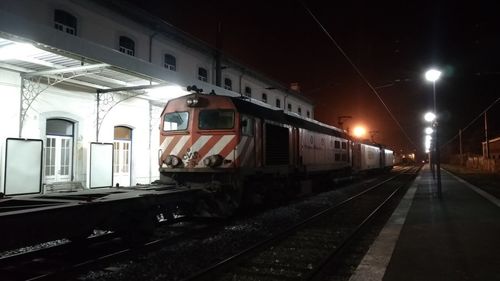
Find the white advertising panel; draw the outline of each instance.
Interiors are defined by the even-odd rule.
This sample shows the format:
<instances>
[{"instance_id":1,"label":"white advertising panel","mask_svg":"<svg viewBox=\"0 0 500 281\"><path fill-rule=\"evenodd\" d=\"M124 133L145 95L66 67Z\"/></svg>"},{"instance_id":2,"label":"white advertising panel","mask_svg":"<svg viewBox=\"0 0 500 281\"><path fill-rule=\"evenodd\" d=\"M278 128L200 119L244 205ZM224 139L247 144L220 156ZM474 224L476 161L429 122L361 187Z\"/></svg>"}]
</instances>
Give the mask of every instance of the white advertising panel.
<instances>
[{"instance_id":1,"label":"white advertising panel","mask_svg":"<svg viewBox=\"0 0 500 281\"><path fill-rule=\"evenodd\" d=\"M8 138L6 141L5 174L4 179L5 195L14 195L40 193L41 191L43 148L43 141L38 139L22 139Z\"/></svg>"},{"instance_id":2,"label":"white advertising panel","mask_svg":"<svg viewBox=\"0 0 500 281\"><path fill-rule=\"evenodd\" d=\"M113 143L91 143L90 148L90 188L112 187L113 183Z\"/></svg>"}]
</instances>

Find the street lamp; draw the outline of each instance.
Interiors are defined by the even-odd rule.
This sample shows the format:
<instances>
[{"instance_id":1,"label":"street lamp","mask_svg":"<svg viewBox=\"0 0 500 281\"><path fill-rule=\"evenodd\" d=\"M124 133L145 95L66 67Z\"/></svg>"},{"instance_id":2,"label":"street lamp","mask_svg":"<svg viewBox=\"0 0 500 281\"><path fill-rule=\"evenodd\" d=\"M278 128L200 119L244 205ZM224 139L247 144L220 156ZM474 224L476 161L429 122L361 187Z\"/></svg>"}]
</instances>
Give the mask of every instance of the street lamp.
<instances>
[{"instance_id":1,"label":"street lamp","mask_svg":"<svg viewBox=\"0 0 500 281\"><path fill-rule=\"evenodd\" d=\"M438 125L437 118L433 118L433 124L435 136L435 148L434 146L435 152L435 158L437 174L437 190L439 199L442 199L441 173L440 170L440 151L438 133ZM436 93L436 89L435 85L437 80L440 78L441 74L440 70L433 69L429 69L425 74L425 79L433 83L433 101L434 113L437 113Z\"/></svg>"},{"instance_id":2,"label":"street lamp","mask_svg":"<svg viewBox=\"0 0 500 281\"><path fill-rule=\"evenodd\" d=\"M361 139L366 133L366 129L364 127L358 126L356 127L355 127L353 131L353 135L357 138Z\"/></svg>"},{"instance_id":3,"label":"street lamp","mask_svg":"<svg viewBox=\"0 0 500 281\"><path fill-rule=\"evenodd\" d=\"M428 122L432 122L436 119L436 115L432 112L427 112L424 116L424 120Z\"/></svg>"}]
</instances>

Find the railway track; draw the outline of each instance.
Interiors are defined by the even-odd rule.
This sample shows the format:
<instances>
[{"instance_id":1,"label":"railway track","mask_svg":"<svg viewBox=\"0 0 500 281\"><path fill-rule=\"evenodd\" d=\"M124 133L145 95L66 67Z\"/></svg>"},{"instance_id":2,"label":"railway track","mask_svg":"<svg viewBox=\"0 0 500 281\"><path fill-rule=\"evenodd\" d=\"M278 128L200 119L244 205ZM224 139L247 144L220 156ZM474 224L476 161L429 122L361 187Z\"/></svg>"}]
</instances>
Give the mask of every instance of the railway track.
<instances>
[{"instance_id":1,"label":"railway track","mask_svg":"<svg viewBox=\"0 0 500 281\"><path fill-rule=\"evenodd\" d=\"M190 239L201 240L210 237L210 233L217 233L219 229L224 227L222 223L193 221L177 225L171 225L167 231L158 235L158 239L149 242L132 248L128 247L114 234L107 236L88 239L78 245L68 243L50 248L0 259L0 280L72 280L84 272L94 270L112 272L119 269L109 266L116 262L133 260L142 255L160 248L177 244ZM287 261L279 257L287 255L291 256L295 253L287 254L283 253L274 244L281 240L285 241L286 237L299 230L302 226L296 226L270 240L230 258L216 266L212 266L209 270L203 270L198 274L189 279L201 279L210 280L220 278L225 279L229 277L252 276L252 274L241 272L246 272L247 265L237 265L243 260L250 260L249 256L259 256L258 252L268 247L273 247L270 257L275 257L273 262L263 260L250 265L259 272L254 280L267 277L263 274L270 265L275 269L281 271L280 264ZM306 239L296 241L292 247L295 252L299 252L301 242L313 245L315 240L321 241L325 235L337 237L345 236L350 228L345 227L339 228L335 231L322 234L320 229L303 235ZM344 209L344 217L352 216L352 210L344 207L362 195L358 194L336 205L332 210L336 209L338 214ZM305 273L310 273L320 267L313 263L307 263L304 273L297 271L303 278ZM236 275L227 274L223 276L216 273L219 268L228 268L236 270ZM324 211L313 218L303 222L304 227L315 220L319 221L321 216L327 216L328 211ZM189 275L173 273L183 278ZM195 272L203 267L194 268L191 272ZM412 171L407 171L409 175L413 175ZM170 272L165 276L173 276ZM299 260L303 259L299 254ZM89 280L100 280L100 278L94 279ZM330 244L339 242L329 242ZM178 276L174 279L179 280ZM158 229L166 229L162 227Z\"/></svg>"},{"instance_id":2,"label":"railway track","mask_svg":"<svg viewBox=\"0 0 500 281\"><path fill-rule=\"evenodd\" d=\"M264 241L258 243L233 256L226 259L219 263L204 269L184 280L185 281L202 280L314 280L320 276L324 267L334 260L356 236L359 231L369 224L390 201L411 182L418 172L419 168L414 167L405 170L393 177L375 185L315 215Z\"/></svg>"},{"instance_id":3,"label":"railway track","mask_svg":"<svg viewBox=\"0 0 500 281\"><path fill-rule=\"evenodd\" d=\"M106 266L109 262L128 258L151 250L156 247L164 246L177 243L179 240L198 235L204 231L209 231L214 228L219 227L217 223L211 223L207 220L193 222L181 220L177 222L171 222L167 225L162 226L159 231L163 232L162 237L139 244L132 247L123 242L119 236L113 233L107 234L86 239L77 243L68 242L50 247L16 254L0 258L0 280L5 281L32 280L69 280L78 274L90 268L102 267ZM165 235L167 227L169 234Z\"/></svg>"}]
</instances>

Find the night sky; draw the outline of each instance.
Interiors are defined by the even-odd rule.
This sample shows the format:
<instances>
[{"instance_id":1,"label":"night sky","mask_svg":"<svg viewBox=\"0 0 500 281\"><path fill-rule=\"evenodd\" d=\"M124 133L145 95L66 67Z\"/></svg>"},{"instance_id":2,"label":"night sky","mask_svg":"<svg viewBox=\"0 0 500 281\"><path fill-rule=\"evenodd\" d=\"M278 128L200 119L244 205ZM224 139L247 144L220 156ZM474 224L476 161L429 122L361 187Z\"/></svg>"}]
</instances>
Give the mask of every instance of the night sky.
<instances>
[{"instance_id":1,"label":"night sky","mask_svg":"<svg viewBox=\"0 0 500 281\"><path fill-rule=\"evenodd\" d=\"M423 149L423 112L432 109L432 84L425 81L423 74L432 65L444 71L443 78L436 83L437 103L441 118L441 143L446 143L496 99L500 96L500 17L495 6L473 1L467 5L452 1L333 1L296 0L282 1L235 1L155 0L147 1L127 0L215 47L217 22L222 22L224 54L259 72L286 85L292 82L299 82L303 93L315 102L317 120L337 126L337 116L348 115L354 117L346 121L344 127L352 128L359 124L366 126L369 131L379 131L374 136L375 141L386 144L398 151L422 153ZM306 5L374 87L407 133L409 140L387 112L379 100L309 14L302 4ZM480 119L464 133L464 142L470 151L480 152L480 142L484 136L484 122ZM500 105L496 104L489 112L490 138L500 136ZM450 149L459 146L451 142Z\"/></svg>"}]
</instances>

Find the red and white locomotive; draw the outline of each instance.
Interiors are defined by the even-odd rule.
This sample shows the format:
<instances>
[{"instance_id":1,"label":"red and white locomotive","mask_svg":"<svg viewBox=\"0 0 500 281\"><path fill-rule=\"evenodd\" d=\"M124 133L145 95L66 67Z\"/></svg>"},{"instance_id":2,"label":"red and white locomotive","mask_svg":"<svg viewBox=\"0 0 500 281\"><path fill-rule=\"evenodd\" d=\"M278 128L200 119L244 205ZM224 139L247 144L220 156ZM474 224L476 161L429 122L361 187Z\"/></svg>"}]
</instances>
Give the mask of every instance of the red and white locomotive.
<instances>
[{"instance_id":1,"label":"red and white locomotive","mask_svg":"<svg viewBox=\"0 0 500 281\"><path fill-rule=\"evenodd\" d=\"M392 168L393 157L391 151L374 144L356 143L343 131L337 128L281 110L256 104L246 98L197 93L168 101L161 115L159 160L162 183L174 181L182 185L230 194L233 201L238 205L243 197L250 194L251 198L266 196L270 191L274 194L290 194L303 192L310 188L311 181L315 179L332 179L371 169Z\"/></svg>"}]
</instances>

